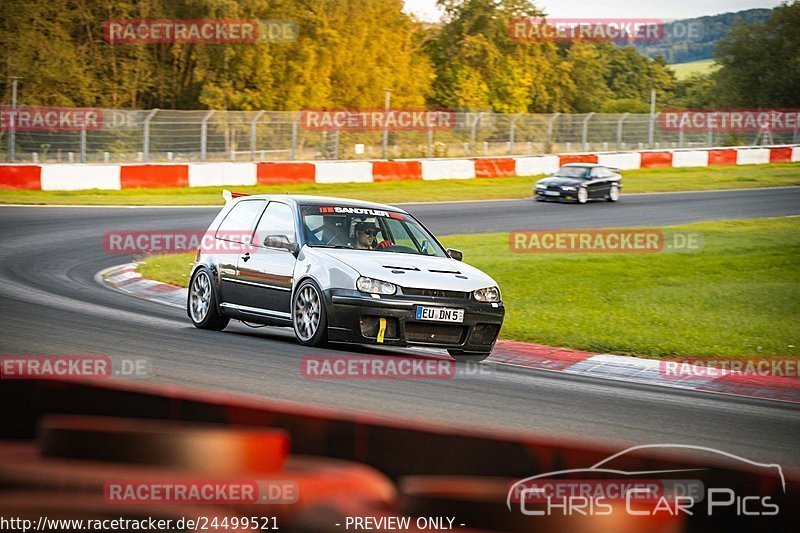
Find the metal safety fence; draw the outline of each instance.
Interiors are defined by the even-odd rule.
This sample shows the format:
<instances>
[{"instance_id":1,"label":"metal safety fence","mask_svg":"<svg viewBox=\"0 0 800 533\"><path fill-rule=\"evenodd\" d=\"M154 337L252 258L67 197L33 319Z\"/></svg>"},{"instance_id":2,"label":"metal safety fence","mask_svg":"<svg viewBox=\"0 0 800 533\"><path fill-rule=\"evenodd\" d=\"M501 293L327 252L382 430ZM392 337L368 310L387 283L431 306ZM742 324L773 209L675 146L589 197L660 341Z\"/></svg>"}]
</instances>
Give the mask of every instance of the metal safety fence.
<instances>
[{"instance_id":1,"label":"metal safety fence","mask_svg":"<svg viewBox=\"0 0 800 533\"><path fill-rule=\"evenodd\" d=\"M665 149L797 143L800 138L798 131L736 133L672 130L661 127L658 114L503 114L483 112L454 112L451 127L410 130L356 131L349 129L306 128L302 112L260 111L234 111L134 110L102 109L97 111L102 119L93 127L50 127L24 128L6 124L0 131L0 160L40 163L65 162L110 163L133 162L164 162L391 159L431 157L468 157L643 149Z\"/></svg>"}]
</instances>

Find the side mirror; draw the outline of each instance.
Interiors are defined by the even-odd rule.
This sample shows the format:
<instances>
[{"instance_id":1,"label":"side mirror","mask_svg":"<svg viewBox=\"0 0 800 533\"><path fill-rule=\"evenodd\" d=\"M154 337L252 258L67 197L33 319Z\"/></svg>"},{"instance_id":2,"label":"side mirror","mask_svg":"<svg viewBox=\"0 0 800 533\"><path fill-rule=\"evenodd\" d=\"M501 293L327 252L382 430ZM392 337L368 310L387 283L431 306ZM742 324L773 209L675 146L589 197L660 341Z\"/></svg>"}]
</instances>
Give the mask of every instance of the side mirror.
<instances>
[{"instance_id":1,"label":"side mirror","mask_svg":"<svg viewBox=\"0 0 800 533\"><path fill-rule=\"evenodd\" d=\"M456 259L454 260L462 261L463 257L463 253L461 251L454 249L449 248L445 250L451 258Z\"/></svg>"},{"instance_id":2,"label":"side mirror","mask_svg":"<svg viewBox=\"0 0 800 533\"><path fill-rule=\"evenodd\" d=\"M268 235L264 240L263 244L267 247L283 249L295 253L298 249L297 244L290 241L286 235Z\"/></svg>"}]
</instances>

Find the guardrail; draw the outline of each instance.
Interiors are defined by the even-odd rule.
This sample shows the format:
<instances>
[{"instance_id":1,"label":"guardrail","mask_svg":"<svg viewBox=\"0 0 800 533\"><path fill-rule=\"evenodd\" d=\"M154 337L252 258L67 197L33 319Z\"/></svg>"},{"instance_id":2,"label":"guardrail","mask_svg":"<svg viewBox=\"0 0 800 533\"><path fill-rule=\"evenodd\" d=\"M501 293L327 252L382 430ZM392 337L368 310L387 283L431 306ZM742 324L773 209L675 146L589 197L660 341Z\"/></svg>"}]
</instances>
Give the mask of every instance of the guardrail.
<instances>
[{"instance_id":1,"label":"guardrail","mask_svg":"<svg viewBox=\"0 0 800 533\"><path fill-rule=\"evenodd\" d=\"M467 179L489 177L530 176L551 173L564 164L572 162L597 163L621 169L699 167L723 165L742 165L800 161L800 144L784 146L635 151L456 159L429 159L407 160L228 163L144 164L88 164L0 165L0 189L65 190L103 189L110 190L144 187L246 186L276 184L369 182L411 180Z\"/></svg>"}]
</instances>

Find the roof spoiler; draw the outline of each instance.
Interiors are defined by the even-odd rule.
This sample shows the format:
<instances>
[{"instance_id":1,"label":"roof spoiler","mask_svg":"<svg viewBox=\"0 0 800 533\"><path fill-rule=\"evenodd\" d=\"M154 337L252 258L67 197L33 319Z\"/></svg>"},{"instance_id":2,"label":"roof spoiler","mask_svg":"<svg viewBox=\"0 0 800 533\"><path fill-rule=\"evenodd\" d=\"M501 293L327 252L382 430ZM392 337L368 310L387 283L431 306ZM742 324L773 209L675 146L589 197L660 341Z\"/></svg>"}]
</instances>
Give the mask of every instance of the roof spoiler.
<instances>
[{"instance_id":1,"label":"roof spoiler","mask_svg":"<svg viewBox=\"0 0 800 533\"><path fill-rule=\"evenodd\" d=\"M235 198L247 196L251 195L247 193L242 193L232 192L228 190L223 190L222 192L222 196L226 203L230 201Z\"/></svg>"}]
</instances>

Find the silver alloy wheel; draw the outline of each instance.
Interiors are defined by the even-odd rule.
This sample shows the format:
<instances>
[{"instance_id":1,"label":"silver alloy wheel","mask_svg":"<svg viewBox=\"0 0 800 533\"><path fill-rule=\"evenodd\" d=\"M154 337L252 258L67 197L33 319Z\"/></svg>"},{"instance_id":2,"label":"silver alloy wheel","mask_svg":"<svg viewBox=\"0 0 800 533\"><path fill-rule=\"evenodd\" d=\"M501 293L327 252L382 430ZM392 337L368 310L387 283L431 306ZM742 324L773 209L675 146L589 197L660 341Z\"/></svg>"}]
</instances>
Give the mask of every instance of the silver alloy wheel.
<instances>
[{"instance_id":1,"label":"silver alloy wheel","mask_svg":"<svg viewBox=\"0 0 800 533\"><path fill-rule=\"evenodd\" d=\"M316 334L320 321L320 308L321 304L319 296L314 286L309 284L301 288L295 299L294 312L294 320L295 330L299 338L303 341L308 341Z\"/></svg>"},{"instance_id":2,"label":"silver alloy wheel","mask_svg":"<svg viewBox=\"0 0 800 533\"><path fill-rule=\"evenodd\" d=\"M211 298L211 283L208 274L204 271L200 271L195 277L190 290L190 311L192 319L196 323L201 323L206 317L210 308Z\"/></svg>"},{"instance_id":3,"label":"silver alloy wheel","mask_svg":"<svg viewBox=\"0 0 800 533\"><path fill-rule=\"evenodd\" d=\"M610 189L609 193L609 197L611 201L617 201L619 198L619 188L616 186L612 186Z\"/></svg>"},{"instance_id":4,"label":"silver alloy wheel","mask_svg":"<svg viewBox=\"0 0 800 533\"><path fill-rule=\"evenodd\" d=\"M588 199L588 193L587 189L583 188L579 188L577 194L579 203L586 203Z\"/></svg>"}]
</instances>

